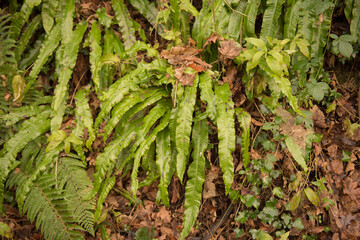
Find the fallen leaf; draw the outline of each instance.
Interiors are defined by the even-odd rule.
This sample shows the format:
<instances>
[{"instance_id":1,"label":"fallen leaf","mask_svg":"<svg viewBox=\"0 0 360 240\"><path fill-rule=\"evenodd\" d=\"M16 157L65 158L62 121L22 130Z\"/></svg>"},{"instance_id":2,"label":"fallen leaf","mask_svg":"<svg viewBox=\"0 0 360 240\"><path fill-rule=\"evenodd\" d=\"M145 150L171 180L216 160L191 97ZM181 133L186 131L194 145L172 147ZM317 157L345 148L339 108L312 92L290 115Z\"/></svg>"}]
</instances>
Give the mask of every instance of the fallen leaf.
<instances>
[{"instance_id":1,"label":"fallen leaf","mask_svg":"<svg viewBox=\"0 0 360 240\"><path fill-rule=\"evenodd\" d=\"M313 105L315 106L310 110L313 114L311 118L316 126L323 128L327 128L327 125L325 121L325 116L323 112L319 109L317 105Z\"/></svg>"},{"instance_id":2,"label":"fallen leaf","mask_svg":"<svg viewBox=\"0 0 360 240\"><path fill-rule=\"evenodd\" d=\"M223 60L228 59L233 59L237 57L240 53L241 49L238 45L233 39L229 40L223 40L220 44L220 48L218 49L221 54L219 58Z\"/></svg>"}]
</instances>

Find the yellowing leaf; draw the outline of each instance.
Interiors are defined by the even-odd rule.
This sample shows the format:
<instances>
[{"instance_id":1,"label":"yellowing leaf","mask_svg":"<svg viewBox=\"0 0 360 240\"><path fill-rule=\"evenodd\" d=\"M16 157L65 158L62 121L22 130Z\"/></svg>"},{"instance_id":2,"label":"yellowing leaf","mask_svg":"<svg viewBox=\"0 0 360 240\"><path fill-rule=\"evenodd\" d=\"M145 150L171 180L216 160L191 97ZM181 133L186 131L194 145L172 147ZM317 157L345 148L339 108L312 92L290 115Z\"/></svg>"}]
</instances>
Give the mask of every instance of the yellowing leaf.
<instances>
[{"instance_id":1,"label":"yellowing leaf","mask_svg":"<svg viewBox=\"0 0 360 240\"><path fill-rule=\"evenodd\" d=\"M276 60L272 55L268 55L266 58L266 62L268 66L273 72L274 73L279 76L281 77L283 74L282 67L279 61Z\"/></svg>"},{"instance_id":2,"label":"yellowing leaf","mask_svg":"<svg viewBox=\"0 0 360 240\"><path fill-rule=\"evenodd\" d=\"M290 231L286 232L285 234L281 235L280 240L287 240L290 233Z\"/></svg>"},{"instance_id":3,"label":"yellowing leaf","mask_svg":"<svg viewBox=\"0 0 360 240\"><path fill-rule=\"evenodd\" d=\"M258 47L259 47L263 50L265 51L267 49L264 41L260 39L256 38L246 38L245 40L249 43L250 43L255 46Z\"/></svg>"},{"instance_id":4,"label":"yellowing leaf","mask_svg":"<svg viewBox=\"0 0 360 240\"><path fill-rule=\"evenodd\" d=\"M52 133L52 135L46 140L48 141L48 145L46 149L46 152L48 152L54 149L59 145L66 139L67 135L63 130L57 130Z\"/></svg>"},{"instance_id":5,"label":"yellowing leaf","mask_svg":"<svg viewBox=\"0 0 360 240\"><path fill-rule=\"evenodd\" d=\"M303 151L301 149L299 145L295 144L293 138L289 136L288 135L285 139L285 142L290 152L294 158L295 160L304 170L306 173L308 170L307 165L303 155Z\"/></svg>"},{"instance_id":6,"label":"yellowing leaf","mask_svg":"<svg viewBox=\"0 0 360 240\"><path fill-rule=\"evenodd\" d=\"M261 231L260 232L258 236L257 235L257 240L273 240L272 236L265 232Z\"/></svg>"},{"instance_id":7,"label":"yellowing leaf","mask_svg":"<svg viewBox=\"0 0 360 240\"><path fill-rule=\"evenodd\" d=\"M317 206L321 203L320 202L318 195L309 187L308 187L304 189L304 192L306 196L309 200L312 203L316 206Z\"/></svg>"},{"instance_id":8,"label":"yellowing leaf","mask_svg":"<svg viewBox=\"0 0 360 240\"><path fill-rule=\"evenodd\" d=\"M291 211L295 211L298 207L300 203L301 197L301 192L297 192L294 196L290 201L290 209Z\"/></svg>"},{"instance_id":9,"label":"yellowing leaf","mask_svg":"<svg viewBox=\"0 0 360 240\"><path fill-rule=\"evenodd\" d=\"M17 75L13 77L12 85L14 96L14 102L16 101L20 103L23 100L25 91L26 84L24 79L21 75Z\"/></svg>"},{"instance_id":10,"label":"yellowing leaf","mask_svg":"<svg viewBox=\"0 0 360 240\"><path fill-rule=\"evenodd\" d=\"M296 44L301 52L304 56L309 57L309 50L308 48L309 44L306 40L302 39L297 39L296 42Z\"/></svg>"}]
</instances>

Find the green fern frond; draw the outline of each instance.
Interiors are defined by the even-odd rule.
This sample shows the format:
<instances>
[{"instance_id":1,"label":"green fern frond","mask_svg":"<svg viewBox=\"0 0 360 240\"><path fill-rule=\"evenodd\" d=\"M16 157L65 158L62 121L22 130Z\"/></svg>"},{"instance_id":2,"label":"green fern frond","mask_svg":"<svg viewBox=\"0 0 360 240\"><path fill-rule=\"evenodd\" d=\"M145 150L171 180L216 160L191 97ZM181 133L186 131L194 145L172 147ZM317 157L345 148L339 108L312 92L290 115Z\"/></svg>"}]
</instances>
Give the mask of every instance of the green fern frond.
<instances>
[{"instance_id":1,"label":"green fern frond","mask_svg":"<svg viewBox=\"0 0 360 240\"><path fill-rule=\"evenodd\" d=\"M41 16L39 15L35 16L25 29L21 35L20 39L17 42L17 46L15 50L15 56L17 61L19 61L21 57L21 56L29 43L30 39L34 34L40 25L41 20Z\"/></svg>"},{"instance_id":2,"label":"green fern frond","mask_svg":"<svg viewBox=\"0 0 360 240\"><path fill-rule=\"evenodd\" d=\"M43 43L41 47L40 52L33 66L29 75L31 79L27 84L25 92L27 92L35 81L43 66L46 62L48 58L52 55L54 51L57 47L59 43L61 38L60 34L61 24L57 23L53 28L50 33L46 38Z\"/></svg>"},{"instance_id":3,"label":"green fern frond","mask_svg":"<svg viewBox=\"0 0 360 240\"><path fill-rule=\"evenodd\" d=\"M16 64L15 55L13 49L15 46L15 40L11 38L11 32L13 27L7 25L13 18L10 14L3 14L4 11L0 9L0 66L5 65L5 63Z\"/></svg>"},{"instance_id":4,"label":"green fern frond","mask_svg":"<svg viewBox=\"0 0 360 240\"><path fill-rule=\"evenodd\" d=\"M151 25L155 27L156 25L156 19L158 12L158 11L155 6L154 3L147 0L129 0L129 1L131 4L133 6L148 20ZM160 30L159 33L162 33L162 28L158 29Z\"/></svg>"},{"instance_id":5,"label":"green fern frond","mask_svg":"<svg viewBox=\"0 0 360 240\"><path fill-rule=\"evenodd\" d=\"M65 191L56 187L56 180L53 174L41 175L34 184L34 188L29 193L24 205L24 210L32 223L36 217L36 228L40 227L46 239L84 239L81 233L77 231L82 229L78 226L73 224L77 222L76 221L72 207L67 200L67 196L64 197Z\"/></svg>"},{"instance_id":6,"label":"green fern frond","mask_svg":"<svg viewBox=\"0 0 360 240\"><path fill-rule=\"evenodd\" d=\"M225 189L226 193L228 193L234 178L234 169L233 158L232 154L235 149L235 135L234 108L234 104L231 98L231 92L228 84L224 83L223 85L219 85L215 86L216 104L217 114L216 124L218 129L218 133L219 145L218 144L219 160L220 166L223 174L223 178L225 185Z\"/></svg>"},{"instance_id":7,"label":"green fern frond","mask_svg":"<svg viewBox=\"0 0 360 240\"><path fill-rule=\"evenodd\" d=\"M150 135L143 141L141 143L139 147L136 151L134 155L134 160L133 169L131 175L132 182L131 187L133 194L136 195L139 186L138 185L137 174L138 176L138 169L140 165L141 158L149 149L152 143L156 140L157 134L165 128L169 123L171 112L172 111L167 111L160 120L160 123L152 130Z\"/></svg>"},{"instance_id":8,"label":"green fern frond","mask_svg":"<svg viewBox=\"0 0 360 240\"><path fill-rule=\"evenodd\" d=\"M63 56L60 63L62 69L59 75L58 83L55 89L54 94L54 98L52 103L53 117L51 123L51 130L52 132L56 130L60 127L65 110L66 98L68 94L68 82L70 79L76 62L79 46L83 37L84 32L87 28L87 23L81 21L76 27L70 38L69 42L64 45Z\"/></svg>"},{"instance_id":9,"label":"green fern frond","mask_svg":"<svg viewBox=\"0 0 360 240\"><path fill-rule=\"evenodd\" d=\"M282 5L284 4L285 0L267 0L266 4L266 8L264 13L262 26L261 27L260 38L264 40L265 41L267 36L268 37L275 37L275 35L278 29L278 18L280 17L282 10Z\"/></svg>"},{"instance_id":10,"label":"green fern frond","mask_svg":"<svg viewBox=\"0 0 360 240\"><path fill-rule=\"evenodd\" d=\"M192 135L192 145L193 149L192 156L192 161L187 172L189 179L186 184L185 199L185 208L183 225L183 229L181 233L181 239L185 239L188 235L195 222L197 216L200 209L202 192L203 188L203 184L205 180L205 158L204 153L207 148L208 144L208 127L207 122L203 120L195 122Z\"/></svg>"},{"instance_id":11,"label":"green fern frond","mask_svg":"<svg viewBox=\"0 0 360 240\"><path fill-rule=\"evenodd\" d=\"M112 0L113 8L115 12L115 16L117 20L122 34L122 38L124 43L125 49L129 49L135 42L136 40L134 26L133 20L130 17L130 15L123 1L124 0Z\"/></svg>"},{"instance_id":12,"label":"green fern frond","mask_svg":"<svg viewBox=\"0 0 360 240\"><path fill-rule=\"evenodd\" d=\"M137 112L155 102L168 95L168 94L165 90L157 88L150 88L148 89L139 89L138 91L132 92L128 95L118 104L114 107L111 114L112 116L107 123L105 127L105 133L104 140L106 140L109 135L116 125L121 119L125 113L139 103L142 103L141 106L139 104L133 111Z\"/></svg>"},{"instance_id":13,"label":"green fern frond","mask_svg":"<svg viewBox=\"0 0 360 240\"><path fill-rule=\"evenodd\" d=\"M259 7L261 1L259 0L248 0L248 3L245 12L244 23L243 28L244 26L244 37L256 37L255 32L255 22L256 20Z\"/></svg>"},{"instance_id":14,"label":"green fern frond","mask_svg":"<svg viewBox=\"0 0 360 240\"><path fill-rule=\"evenodd\" d=\"M236 111L237 118L240 124L240 127L242 131L241 136L241 150L244 166L245 168L250 162L250 155L249 151L250 143L250 131L251 115L240 108L238 108L234 111Z\"/></svg>"},{"instance_id":15,"label":"green fern frond","mask_svg":"<svg viewBox=\"0 0 360 240\"><path fill-rule=\"evenodd\" d=\"M95 207L94 201L90 200L84 201L82 200L83 196L89 192L91 187L92 187L92 183L87 174L84 168L86 167L79 159L75 158L64 157L59 159L58 163L57 174L57 187L60 189L64 189L69 200L69 204L73 209L73 215L76 220L76 223L83 227L87 231L94 236L94 216L92 211Z\"/></svg>"},{"instance_id":16,"label":"green fern frond","mask_svg":"<svg viewBox=\"0 0 360 240\"><path fill-rule=\"evenodd\" d=\"M56 9L58 5L59 1L55 0L43 0L41 14L43 27L47 34L50 34L52 27L54 26Z\"/></svg>"},{"instance_id":17,"label":"green fern frond","mask_svg":"<svg viewBox=\"0 0 360 240\"><path fill-rule=\"evenodd\" d=\"M177 113L176 122L175 144L177 152L176 159L176 166L177 174L181 183L183 180L183 178L188 161L190 144L190 137L192 126L193 116L196 100L196 96L199 79L199 77L197 74L195 80L194 78L193 86L186 86L184 95L178 107L179 108Z\"/></svg>"},{"instance_id":18,"label":"green fern frond","mask_svg":"<svg viewBox=\"0 0 360 240\"><path fill-rule=\"evenodd\" d=\"M213 0L209 5L207 1L203 1L203 5L200 11L198 16L195 20L192 32L192 38L196 41L198 49L204 45L206 39L213 33L217 30L220 35L221 31L220 27L213 25L215 24L220 25L219 21L214 23L214 18L213 14L215 14L215 18L218 20L223 21L229 18L229 14L221 14L222 10L227 11L225 8L225 1L219 0Z\"/></svg>"},{"instance_id":19,"label":"green fern frond","mask_svg":"<svg viewBox=\"0 0 360 240\"><path fill-rule=\"evenodd\" d=\"M102 185L100 190L99 192L99 196L97 200L97 204L96 209L94 215L96 221L97 221L101 214L102 208L103 203L105 202L106 198L111 190L115 184L115 180L116 180L115 176L114 176L106 178L106 179Z\"/></svg>"},{"instance_id":20,"label":"green fern frond","mask_svg":"<svg viewBox=\"0 0 360 240\"><path fill-rule=\"evenodd\" d=\"M211 77L209 73L205 72L206 73L201 74L199 78L199 86L201 90L201 92L200 96L201 100L207 104L206 109L206 111L210 119L214 122L215 122L216 116L217 115L216 110L215 101L215 97L213 89L213 85Z\"/></svg>"},{"instance_id":21,"label":"green fern frond","mask_svg":"<svg viewBox=\"0 0 360 240\"><path fill-rule=\"evenodd\" d=\"M16 12L13 17L11 24L12 33L11 36L12 39L18 39L23 28L23 27L28 21L33 9L33 7L31 7L25 2L24 2L19 12Z\"/></svg>"},{"instance_id":22,"label":"green fern frond","mask_svg":"<svg viewBox=\"0 0 360 240\"><path fill-rule=\"evenodd\" d=\"M91 68L92 77L95 87L95 88L98 92L100 88L100 82L98 64L100 60L102 54L101 39L101 32L100 27L97 22L98 21L94 21L92 24L91 30L89 34L90 49L91 49L90 53L89 54L89 59L91 66L90 70Z\"/></svg>"},{"instance_id":23,"label":"green fern frond","mask_svg":"<svg viewBox=\"0 0 360 240\"><path fill-rule=\"evenodd\" d=\"M89 136L87 141L86 142L86 147L91 150L91 146L96 136L95 137L95 132L93 128L93 121L90 107L88 103L88 99L86 97L89 92L89 89L85 89L77 92L75 96L76 103L77 109L76 107L75 111L79 119L76 120L81 121L84 126L87 130Z\"/></svg>"},{"instance_id":24,"label":"green fern frond","mask_svg":"<svg viewBox=\"0 0 360 240\"><path fill-rule=\"evenodd\" d=\"M7 177L10 172L20 163L16 159L19 152L25 147L27 143L33 140L42 134L43 134L49 130L49 125L50 121L46 113L43 113L29 119L24 122L19 132L6 142L0 152L0 210L2 210L4 193L4 184Z\"/></svg>"},{"instance_id":25,"label":"green fern frond","mask_svg":"<svg viewBox=\"0 0 360 240\"><path fill-rule=\"evenodd\" d=\"M27 118L32 117L44 112L47 112L48 115L50 115L49 109L50 110L49 106L45 105L37 106L31 105L27 105L29 106L21 106L23 107L13 109L9 114L2 116L1 117L2 120L6 122L6 126L10 126L16 123L25 118Z\"/></svg>"},{"instance_id":26,"label":"green fern frond","mask_svg":"<svg viewBox=\"0 0 360 240\"><path fill-rule=\"evenodd\" d=\"M73 19L75 11L75 0L68 0L63 10L62 16L61 31L61 37L62 45L70 44L73 33L73 28L74 24Z\"/></svg>"},{"instance_id":27,"label":"green fern frond","mask_svg":"<svg viewBox=\"0 0 360 240\"><path fill-rule=\"evenodd\" d=\"M175 170L175 158L172 158L171 143L171 138L169 129L166 128L158 134L156 141L156 163L158 171L160 174L160 181L158 186L160 193L160 197L163 204L168 207L170 206L169 202L168 189L172 176Z\"/></svg>"},{"instance_id":28,"label":"green fern frond","mask_svg":"<svg viewBox=\"0 0 360 240\"><path fill-rule=\"evenodd\" d=\"M300 18L299 13L300 10L303 4L303 1L301 0L292 0L294 1L289 1L290 7L286 8L286 13L284 21L284 38L292 39L295 37L298 24Z\"/></svg>"}]
</instances>

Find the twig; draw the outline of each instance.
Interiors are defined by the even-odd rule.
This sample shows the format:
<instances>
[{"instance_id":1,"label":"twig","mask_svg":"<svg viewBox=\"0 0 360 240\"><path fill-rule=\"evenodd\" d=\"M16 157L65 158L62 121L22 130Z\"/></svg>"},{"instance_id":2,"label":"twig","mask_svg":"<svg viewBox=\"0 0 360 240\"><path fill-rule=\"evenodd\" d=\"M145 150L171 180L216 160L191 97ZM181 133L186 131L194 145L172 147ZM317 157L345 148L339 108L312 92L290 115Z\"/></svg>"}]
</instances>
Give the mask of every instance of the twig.
<instances>
[{"instance_id":1,"label":"twig","mask_svg":"<svg viewBox=\"0 0 360 240\"><path fill-rule=\"evenodd\" d=\"M208 232L204 235L202 239L205 240L209 240L213 235L225 222L229 217L230 215L233 211L235 207L235 206L232 202L229 207L228 207L226 211L212 226Z\"/></svg>"}]
</instances>

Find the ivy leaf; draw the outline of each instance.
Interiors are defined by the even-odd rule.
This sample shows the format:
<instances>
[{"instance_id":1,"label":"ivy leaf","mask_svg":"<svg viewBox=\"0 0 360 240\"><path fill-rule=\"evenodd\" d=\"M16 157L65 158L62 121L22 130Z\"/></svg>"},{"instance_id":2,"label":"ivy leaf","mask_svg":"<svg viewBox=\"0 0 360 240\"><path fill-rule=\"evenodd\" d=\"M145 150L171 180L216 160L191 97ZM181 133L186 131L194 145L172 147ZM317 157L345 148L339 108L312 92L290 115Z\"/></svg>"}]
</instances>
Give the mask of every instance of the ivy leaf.
<instances>
[{"instance_id":1,"label":"ivy leaf","mask_svg":"<svg viewBox=\"0 0 360 240\"><path fill-rule=\"evenodd\" d=\"M308 187L304 189L304 192L309 201L313 204L315 205L313 206L317 206L321 203L320 202L318 195L309 187Z\"/></svg>"},{"instance_id":2,"label":"ivy leaf","mask_svg":"<svg viewBox=\"0 0 360 240\"><path fill-rule=\"evenodd\" d=\"M353 48L351 44L349 42L345 41L339 41L339 46L338 44L339 50L339 52L344 56L347 58L350 58L353 52Z\"/></svg>"}]
</instances>

